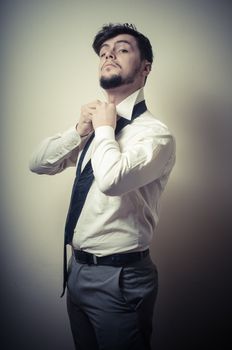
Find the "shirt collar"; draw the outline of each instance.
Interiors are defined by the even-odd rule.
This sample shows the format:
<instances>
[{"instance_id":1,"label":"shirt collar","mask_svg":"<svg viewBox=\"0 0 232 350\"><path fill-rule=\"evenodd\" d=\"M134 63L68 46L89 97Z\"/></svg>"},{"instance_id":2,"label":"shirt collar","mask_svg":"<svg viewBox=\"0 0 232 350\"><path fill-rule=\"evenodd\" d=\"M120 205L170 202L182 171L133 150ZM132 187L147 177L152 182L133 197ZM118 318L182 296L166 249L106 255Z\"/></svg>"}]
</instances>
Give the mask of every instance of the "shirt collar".
<instances>
[{"instance_id":1,"label":"shirt collar","mask_svg":"<svg viewBox=\"0 0 232 350\"><path fill-rule=\"evenodd\" d=\"M134 105L144 100L144 93L143 88L141 88L130 95L117 105L116 108L117 114L128 120L131 120L133 111Z\"/></svg>"}]
</instances>

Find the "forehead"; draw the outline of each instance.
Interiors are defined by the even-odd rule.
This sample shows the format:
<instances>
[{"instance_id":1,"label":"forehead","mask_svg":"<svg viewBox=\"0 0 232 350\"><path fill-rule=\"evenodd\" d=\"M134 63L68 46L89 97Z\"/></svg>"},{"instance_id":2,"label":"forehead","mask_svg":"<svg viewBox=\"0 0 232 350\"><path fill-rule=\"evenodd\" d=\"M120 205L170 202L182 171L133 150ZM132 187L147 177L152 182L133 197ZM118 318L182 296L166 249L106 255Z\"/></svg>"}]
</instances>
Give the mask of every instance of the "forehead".
<instances>
[{"instance_id":1,"label":"forehead","mask_svg":"<svg viewBox=\"0 0 232 350\"><path fill-rule=\"evenodd\" d=\"M116 36L107 40L102 43L101 47L106 46L112 46L125 42L125 43L130 45L131 47L136 48L137 46L137 42L134 36L133 36L129 34L120 34Z\"/></svg>"}]
</instances>

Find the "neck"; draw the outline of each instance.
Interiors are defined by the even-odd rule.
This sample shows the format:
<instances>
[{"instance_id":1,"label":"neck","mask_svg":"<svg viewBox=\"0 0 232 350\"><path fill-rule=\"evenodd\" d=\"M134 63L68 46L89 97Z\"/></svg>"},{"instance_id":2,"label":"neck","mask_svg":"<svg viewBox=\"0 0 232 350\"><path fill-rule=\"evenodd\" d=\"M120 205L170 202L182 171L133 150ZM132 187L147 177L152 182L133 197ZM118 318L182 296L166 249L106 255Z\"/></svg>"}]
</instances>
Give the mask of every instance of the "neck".
<instances>
[{"instance_id":1,"label":"neck","mask_svg":"<svg viewBox=\"0 0 232 350\"><path fill-rule=\"evenodd\" d=\"M105 90L107 95L108 101L109 103L113 103L116 105L118 104L130 95L142 87L143 86L140 86L128 88L129 87L125 85L117 88L116 88Z\"/></svg>"}]
</instances>

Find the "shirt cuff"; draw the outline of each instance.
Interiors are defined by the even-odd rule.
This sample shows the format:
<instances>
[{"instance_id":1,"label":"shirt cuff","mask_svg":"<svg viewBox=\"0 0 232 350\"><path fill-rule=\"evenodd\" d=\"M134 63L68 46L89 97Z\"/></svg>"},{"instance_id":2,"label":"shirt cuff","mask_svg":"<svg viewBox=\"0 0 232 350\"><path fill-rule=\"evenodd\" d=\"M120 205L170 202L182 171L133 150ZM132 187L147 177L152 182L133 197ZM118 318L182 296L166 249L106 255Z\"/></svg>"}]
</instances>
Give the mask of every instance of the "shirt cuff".
<instances>
[{"instance_id":1,"label":"shirt cuff","mask_svg":"<svg viewBox=\"0 0 232 350\"><path fill-rule=\"evenodd\" d=\"M115 139L115 132L113 127L109 126L100 126L95 129L95 140L99 140L106 139Z\"/></svg>"}]
</instances>

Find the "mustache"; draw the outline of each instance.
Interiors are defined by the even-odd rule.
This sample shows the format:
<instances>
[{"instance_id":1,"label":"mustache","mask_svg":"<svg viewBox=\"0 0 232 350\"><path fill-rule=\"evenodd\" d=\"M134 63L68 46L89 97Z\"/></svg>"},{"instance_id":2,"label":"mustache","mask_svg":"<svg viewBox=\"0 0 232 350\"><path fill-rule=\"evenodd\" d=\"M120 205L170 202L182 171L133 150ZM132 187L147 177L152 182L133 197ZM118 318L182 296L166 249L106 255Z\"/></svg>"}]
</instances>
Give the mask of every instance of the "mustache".
<instances>
[{"instance_id":1,"label":"mustache","mask_svg":"<svg viewBox=\"0 0 232 350\"><path fill-rule=\"evenodd\" d=\"M110 61L111 62L106 62L102 65L101 70L106 67L112 65L112 66L121 68L121 67L118 63Z\"/></svg>"}]
</instances>

